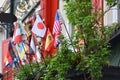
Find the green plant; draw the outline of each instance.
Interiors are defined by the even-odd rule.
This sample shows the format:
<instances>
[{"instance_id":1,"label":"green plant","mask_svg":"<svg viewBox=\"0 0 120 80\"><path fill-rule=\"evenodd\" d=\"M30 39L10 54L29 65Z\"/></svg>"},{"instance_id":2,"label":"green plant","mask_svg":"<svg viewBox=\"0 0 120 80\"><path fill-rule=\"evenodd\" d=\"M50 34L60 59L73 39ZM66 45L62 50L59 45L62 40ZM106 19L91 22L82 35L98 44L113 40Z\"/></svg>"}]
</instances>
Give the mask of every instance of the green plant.
<instances>
[{"instance_id":1,"label":"green plant","mask_svg":"<svg viewBox=\"0 0 120 80\"><path fill-rule=\"evenodd\" d=\"M36 76L36 73L37 75L40 71L39 65L33 62L32 63L26 64L22 66L19 67L17 72L16 77L17 79L24 80L24 79L27 80L28 78L32 78Z\"/></svg>"},{"instance_id":2,"label":"green plant","mask_svg":"<svg viewBox=\"0 0 120 80\"><path fill-rule=\"evenodd\" d=\"M46 62L47 65L41 70L44 70L45 72L43 78L43 80L66 80L65 75L67 74L67 70L71 68L73 63L72 60L73 60L73 56L77 55L73 53L71 49L69 49L69 44L70 46L69 41L70 40L67 40L63 38L62 37L62 42L59 50L57 54L55 55L53 55L55 56L51 58L47 58L45 62Z\"/></svg>"},{"instance_id":3,"label":"green plant","mask_svg":"<svg viewBox=\"0 0 120 80\"><path fill-rule=\"evenodd\" d=\"M75 49L78 49L77 54L80 54L81 58L80 62L77 65L77 69L85 71L90 74L91 79L98 79L102 76L101 72L102 68L103 65L108 63L108 56L109 56L111 51L109 49L110 45L109 44L109 39L110 35L113 31L113 27L106 27L101 23L101 19L107 11L108 12L111 8L112 7L114 6L118 3L114 0L106 0L109 7L104 13L101 8L98 9L94 11L91 0L65 0L67 4L65 6L66 13L69 20L72 24L75 30L73 31L75 31L72 36L73 39L74 37L73 45ZM85 43L81 45L79 44L78 46L78 42L81 40ZM80 49L84 48L83 49L83 50Z\"/></svg>"}]
</instances>

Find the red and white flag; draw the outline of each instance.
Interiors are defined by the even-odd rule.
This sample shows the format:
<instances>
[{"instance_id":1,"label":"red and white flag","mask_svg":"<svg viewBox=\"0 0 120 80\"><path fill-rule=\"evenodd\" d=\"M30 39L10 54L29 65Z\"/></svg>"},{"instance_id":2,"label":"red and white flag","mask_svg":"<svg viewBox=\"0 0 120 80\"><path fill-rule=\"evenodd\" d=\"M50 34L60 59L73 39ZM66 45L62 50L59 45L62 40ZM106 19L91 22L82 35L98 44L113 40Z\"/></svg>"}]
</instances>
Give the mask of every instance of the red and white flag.
<instances>
[{"instance_id":1,"label":"red and white flag","mask_svg":"<svg viewBox=\"0 0 120 80\"><path fill-rule=\"evenodd\" d=\"M54 23L53 30L53 34L58 34L59 33L60 34L62 30L61 23L62 25L62 20L61 22L60 17L57 11L56 14Z\"/></svg>"},{"instance_id":2,"label":"red and white flag","mask_svg":"<svg viewBox=\"0 0 120 80\"><path fill-rule=\"evenodd\" d=\"M13 40L14 44L21 42L23 40L22 37L23 39L22 35L27 33L25 31L23 28L22 24L17 22L16 21L14 28L14 32L12 42Z\"/></svg>"},{"instance_id":3,"label":"red and white flag","mask_svg":"<svg viewBox=\"0 0 120 80\"><path fill-rule=\"evenodd\" d=\"M58 13L58 12L57 10L56 14L53 28L53 34L55 39L54 42L54 47L58 48L56 47L58 47L60 43L59 39L60 33L61 35L62 27L61 28L62 20L61 22L60 17Z\"/></svg>"},{"instance_id":4,"label":"red and white flag","mask_svg":"<svg viewBox=\"0 0 120 80\"><path fill-rule=\"evenodd\" d=\"M46 31L46 27L39 15L36 15L36 19L32 28L32 32L38 36L40 37L44 37Z\"/></svg>"}]
</instances>

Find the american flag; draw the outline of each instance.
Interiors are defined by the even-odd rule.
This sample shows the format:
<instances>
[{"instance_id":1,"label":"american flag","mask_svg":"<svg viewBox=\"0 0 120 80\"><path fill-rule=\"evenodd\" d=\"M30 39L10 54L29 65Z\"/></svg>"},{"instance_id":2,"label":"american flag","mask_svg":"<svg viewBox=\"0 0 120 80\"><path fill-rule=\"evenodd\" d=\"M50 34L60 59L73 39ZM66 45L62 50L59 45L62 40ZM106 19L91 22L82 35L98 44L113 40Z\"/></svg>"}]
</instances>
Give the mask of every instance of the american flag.
<instances>
[{"instance_id":1,"label":"american flag","mask_svg":"<svg viewBox=\"0 0 120 80\"><path fill-rule=\"evenodd\" d=\"M59 15L57 11L56 14L54 23L53 30L53 34L58 33L56 34L61 33L62 29L61 25L62 23L61 19L60 21L60 16Z\"/></svg>"}]
</instances>

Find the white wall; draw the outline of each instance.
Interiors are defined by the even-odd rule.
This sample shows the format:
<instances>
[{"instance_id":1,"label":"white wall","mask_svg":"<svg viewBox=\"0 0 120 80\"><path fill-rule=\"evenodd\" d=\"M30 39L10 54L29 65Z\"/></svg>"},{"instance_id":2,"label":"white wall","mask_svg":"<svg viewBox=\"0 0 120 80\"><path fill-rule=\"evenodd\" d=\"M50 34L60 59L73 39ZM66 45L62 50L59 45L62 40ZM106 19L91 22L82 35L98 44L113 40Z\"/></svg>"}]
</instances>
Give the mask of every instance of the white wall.
<instances>
[{"instance_id":1,"label":"white wall","mask_svg":"<svg viewBox=\"0 0 120 80\"><path fill-rule=\"evenodd\" d=\"M2 71L2 41L6 39L4 38L6 38L4 28L2 32L0 32L0 74Z\"/></svg>"},{"instance_id":2,"label":"white wall","mask_svg":"<svg viewBox=\"0 0 120 80\"><path fill-rule=\"evenodd\" d=\"M64 21L63 23L65 23L65 25L62 25L62 32L67 38L68 35L66 31L65 26L66 25L67 30L70 35L72 33L72 29L71 24L70 25L66 15L66 11L64 9L64 5L66 4L63 0L59 0L59 10Z\"/></svg>"},{"instance_id":3,"label":"white wall","mask_svg":"<svg viewBox=\"0 0 120 80\"><path fill-rule=\"evenodd\" d=\"M6 39L6 31L4 27L2 32L0 32L0 73L2 72L2 54L4 54L4 53L2 53L2 41ZM9 13L10 12L10 9L7 9L7 11L5 13ZM4 1L7 1L7 0L0 0L1 1L4 3ZM0 5L0 8L2 5ZM1 3L2 4L2 3Z\"/></svg>"},{"instance_id":4,"label":"white wall","mask_svg":"<svg viewBox=\"0 0 120 80\"><path fill-rule=\"evenodd\" d=\"M115 7L111 8L111 10L106 13L104 17L104 25L110 26L111 25L114 23L117 23L118 21L118 10L116 5ZM104 1L104 10L105 12L108 8L108 6L106 4L105 0Z\"/></svg>"}]
</instances>

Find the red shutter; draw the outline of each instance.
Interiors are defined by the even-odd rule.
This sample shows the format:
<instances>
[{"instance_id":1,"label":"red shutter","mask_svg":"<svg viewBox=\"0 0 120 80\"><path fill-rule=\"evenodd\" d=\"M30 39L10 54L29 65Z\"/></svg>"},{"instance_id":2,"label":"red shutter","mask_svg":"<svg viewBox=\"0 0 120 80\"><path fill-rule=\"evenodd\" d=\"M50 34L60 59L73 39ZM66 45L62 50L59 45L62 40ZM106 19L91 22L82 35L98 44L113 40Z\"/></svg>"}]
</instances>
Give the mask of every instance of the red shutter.
<instances>
[{"instance_id":1,"label":"red shutter","mask_svg":"<svg viewBox=\"0 0 120 80\"><path fill-rule=\"evenodd\" d=\"M103 13L103 1L105 0L92 0L93 8L93 12ZM101 18L100 21L100 23L104 24L103 23L103 18Z\"/></svg>"}]
</instances>

